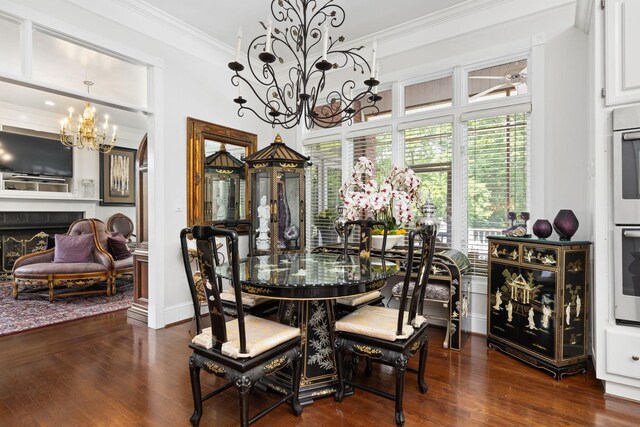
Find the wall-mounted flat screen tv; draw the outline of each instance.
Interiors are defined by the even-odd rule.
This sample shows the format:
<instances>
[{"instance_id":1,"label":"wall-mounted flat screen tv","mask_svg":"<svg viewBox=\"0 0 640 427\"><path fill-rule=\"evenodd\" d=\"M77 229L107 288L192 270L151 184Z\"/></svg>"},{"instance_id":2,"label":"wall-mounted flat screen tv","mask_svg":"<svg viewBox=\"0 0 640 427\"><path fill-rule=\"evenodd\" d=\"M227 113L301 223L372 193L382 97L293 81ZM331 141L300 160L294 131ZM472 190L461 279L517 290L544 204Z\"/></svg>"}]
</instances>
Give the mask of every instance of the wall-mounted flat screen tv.
<instances>
[{"instance_id":1,"label":"wall-mounted flat screen tv","mask_svg":"<svg viewBox=\"0 0 640 427\"><path fill-rule=\"evenodd\" d=\"M62 145L60 141L41 137L0 131L0 172L41 176L64 177L73 177L73 148Z\"/></svg>"}]
</instances>

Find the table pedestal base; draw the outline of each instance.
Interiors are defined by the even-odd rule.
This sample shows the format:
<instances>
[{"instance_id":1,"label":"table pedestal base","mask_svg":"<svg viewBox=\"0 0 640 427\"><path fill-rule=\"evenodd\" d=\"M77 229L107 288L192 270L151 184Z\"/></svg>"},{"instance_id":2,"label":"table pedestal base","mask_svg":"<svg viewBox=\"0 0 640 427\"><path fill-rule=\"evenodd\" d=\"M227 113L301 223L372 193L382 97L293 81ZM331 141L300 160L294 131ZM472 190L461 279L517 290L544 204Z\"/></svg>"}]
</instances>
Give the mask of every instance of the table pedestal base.
<instances>
[{"instance_id":1,"label":"table pedestal base","mask_svg":"<svg viewBox=\"0 0 640 427\"><path fill-rule=\"evenodd\" d=\"M314 399L333 395L337 390L337 373L334 349L334 300L294 301L287 300L280 303L279 322L300 328L302 337L303 364L299 396L302 406L312 404ZM291 371L281 371L269 379L266 383L268 387L277 391L282 388L282 382L291 382Z\"/></svg>"}]
</instances>

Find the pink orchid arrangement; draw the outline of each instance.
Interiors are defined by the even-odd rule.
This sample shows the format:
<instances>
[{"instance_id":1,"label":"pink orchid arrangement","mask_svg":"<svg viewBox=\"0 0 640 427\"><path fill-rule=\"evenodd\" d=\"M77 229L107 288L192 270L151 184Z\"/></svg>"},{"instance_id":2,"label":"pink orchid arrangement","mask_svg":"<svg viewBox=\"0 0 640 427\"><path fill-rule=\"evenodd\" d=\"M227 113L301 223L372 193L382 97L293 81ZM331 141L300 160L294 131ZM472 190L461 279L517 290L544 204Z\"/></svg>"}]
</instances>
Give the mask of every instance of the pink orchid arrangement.
<instances>
[{"instance_id":1,"label":"pink orchid arrangement","mask_svg":"<svg viewBox=\"0 0 640 427\"><path fill-rule=\"evenodd\" d=\"M386 222L390 230L395 230L410 222L412 218L412 205L418 202L420 198L420 178L412 169L394 166L390 175L379 186L374 177L373 163L365 157L360 157L354 166L351 176L342 186L340 190L340 196L344 203L346 218L350 220L367 217Z\"/></svg>"}]
</instances>

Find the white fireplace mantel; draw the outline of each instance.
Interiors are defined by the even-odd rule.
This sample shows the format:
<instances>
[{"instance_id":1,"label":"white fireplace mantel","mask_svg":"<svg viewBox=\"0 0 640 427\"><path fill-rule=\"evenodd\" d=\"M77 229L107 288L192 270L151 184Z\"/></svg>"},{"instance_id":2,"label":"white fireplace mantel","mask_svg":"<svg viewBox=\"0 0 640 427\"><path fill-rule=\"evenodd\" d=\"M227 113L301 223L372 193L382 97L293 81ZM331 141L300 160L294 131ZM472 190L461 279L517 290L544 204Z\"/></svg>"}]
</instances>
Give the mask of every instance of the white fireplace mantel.
<instances>
[{"instance_id":1,"label":"white fireplace mantel","mask_svg":"<svg viewBox=\"0 0 640 427\"><path fill-rule=\"evenodd\" d=\"M10 211L8 212L23 211L28 212L32 211L55 212L83 211L85 218L96 217L96 206L99 200L66 196L55 194L45 194L41 193L35 194L20 194L30 192L10 191L8 195L6 190L0 193L0 211Z\"/></svg>"}]
</instances>

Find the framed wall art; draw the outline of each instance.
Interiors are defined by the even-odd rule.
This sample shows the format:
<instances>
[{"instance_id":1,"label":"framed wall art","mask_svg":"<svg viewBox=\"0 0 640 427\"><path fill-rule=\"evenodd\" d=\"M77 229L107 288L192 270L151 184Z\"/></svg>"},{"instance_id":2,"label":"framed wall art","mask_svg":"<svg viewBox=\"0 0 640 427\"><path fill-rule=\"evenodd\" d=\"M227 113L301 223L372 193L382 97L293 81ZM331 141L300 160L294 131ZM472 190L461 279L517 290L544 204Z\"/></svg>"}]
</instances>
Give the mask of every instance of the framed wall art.
<instances>
[{"instance_id":1,"label":"framed wall art","mask_svg":"<svg viewBox=\"0 0 640 427\"><path fill-rule=\"evenodd\" d=\"M135 175L136 149L125 148L121 147L114 147L109 153L100 153L100 205L105 206L135 206Z\"/></svg>"}]
</instances>

